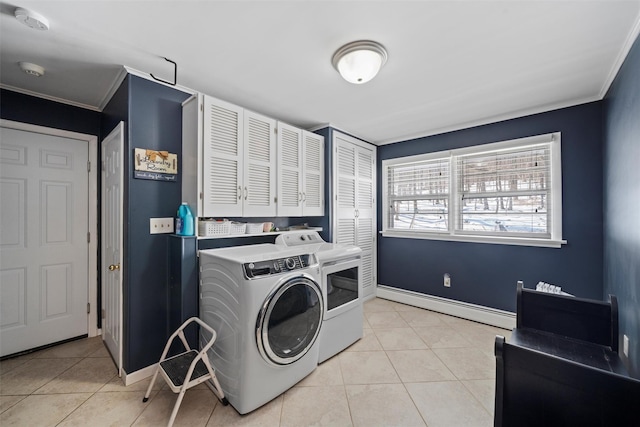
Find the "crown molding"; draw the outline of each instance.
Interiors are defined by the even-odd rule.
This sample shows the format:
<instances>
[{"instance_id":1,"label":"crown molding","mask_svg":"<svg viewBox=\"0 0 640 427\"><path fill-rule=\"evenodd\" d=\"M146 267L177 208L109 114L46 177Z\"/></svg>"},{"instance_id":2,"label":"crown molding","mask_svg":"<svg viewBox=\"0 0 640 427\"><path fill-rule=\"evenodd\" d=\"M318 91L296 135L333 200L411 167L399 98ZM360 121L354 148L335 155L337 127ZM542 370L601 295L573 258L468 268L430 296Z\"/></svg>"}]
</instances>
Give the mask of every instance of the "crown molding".
<instances>
[{"instance_id":1,"label":"crown molding","mask_svg":"<svg viewBox=\"0 0 640 427\"><path fill-rule=\"evenodd\" d=\"M98 112L102 111L100 108L95 106L77 102L49 95L47 95L37 92L0 83L0 88L23 94L47 100L68 105Z\"/></svg>"}]
</instances>

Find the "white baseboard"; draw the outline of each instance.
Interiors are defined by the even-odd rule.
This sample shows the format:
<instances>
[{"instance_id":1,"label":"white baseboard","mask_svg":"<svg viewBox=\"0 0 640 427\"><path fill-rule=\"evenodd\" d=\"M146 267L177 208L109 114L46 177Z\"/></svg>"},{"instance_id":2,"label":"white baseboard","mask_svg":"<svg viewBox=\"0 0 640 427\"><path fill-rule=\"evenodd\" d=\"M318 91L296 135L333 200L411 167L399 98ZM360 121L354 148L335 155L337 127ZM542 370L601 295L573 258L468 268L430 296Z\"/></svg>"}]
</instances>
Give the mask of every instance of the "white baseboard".
<instances>
[{"instance_id":1,"label":"white baseboard","mask_svg":"<svg viewBox=\"0 0 640 427\"><path fill-rule=\"evenodd\" d=\"M449 299L381 285L378 285L376 292L377 297L430 310L490 325L510 330L516 327L516 315L515 313L492 308Z\"/></svg>"},{"instance_id":2,"label":"white baseboard","mask_svg":"<svg viewBox=\"0 0 640 427\"><path fill-rule=\"evenodd\" d=\"M153 375L158 364L153 364L142 369L129 373L123 370L123 380L125 387L145 379Z\"/></svg>"}]
</instances>

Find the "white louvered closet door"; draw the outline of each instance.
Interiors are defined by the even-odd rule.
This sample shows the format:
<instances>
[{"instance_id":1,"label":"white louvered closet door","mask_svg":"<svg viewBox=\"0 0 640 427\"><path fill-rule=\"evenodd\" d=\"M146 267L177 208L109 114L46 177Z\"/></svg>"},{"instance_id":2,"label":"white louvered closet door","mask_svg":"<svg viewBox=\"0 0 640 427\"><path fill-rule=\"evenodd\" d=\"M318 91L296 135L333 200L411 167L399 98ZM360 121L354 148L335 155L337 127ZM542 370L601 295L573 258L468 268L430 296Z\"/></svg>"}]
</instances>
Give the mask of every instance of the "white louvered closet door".
<instances>
[{"instance_id":1,"label":"white louvered closet door","mask_svg":"<svg viewBox=\"0 0 640 427\"><path fill-rule=\"evenodd\" d=\"M374 294L376 279L376 251L375 242L376 224L375 195L376 191L375 148L369 144L336 132L333 139L334 149L334 192L336 199L334 206L334 242L339 243L357 245L362 249L363 276L363 293L365 297Z\"/></svg>"},{"instance_id":2,"label":"white louvered closet door","mask_svg":"<svg viewBox=\"0 0 640 427\"><path fill-rule=\"evenodd\" d=\"M244 134L245 138L244 151L244 184L242 197L243 201L243 216L247 217L254 216L263 217L276 215L275 193L276 189L276 144L275 131L276 121L253 112L245 111L244 118Z\"/></svg>"},{"instance_id":3,"label":"white louvered closet door","mask_svg":"<svg viewBox=\"0 0 640 427\"><path fill-rule=\"evenodd\" d=\"M357 147L356 154L356 173L357 177L356 200L356 245L362 249L363 253L362 261L363 265L362 278L363 276L363 293L365 297L373 293L375 288L374 256L375 234L376 230L375 217L375 194L374 190L375 186L375 157L372 150L365 149L361 147Z\"/></svg>"},{"instance_id":4,"label":"white louvered closet door","mask_svg":"<svg viewBox=\"0 0 640 427\"><path fill-rule=\"evenodd\" d=\"M304 170L303 181L303 216L324 216L324 137L307 131L302 131L303 139Z\"/></svg>"},{"instance_id":5,"label":"white louvered closet door","mask_svg":"<svg viewBox=\"0 0 640 427\"><path fill-rule=\"evenodd\" d=\"M335 148L335 158L337 174L334 174L335 184L337 188L335 192L336 198L335 204L336 208L334 235L335 243L343 244L356 245L356 151L357 147L338 138Z\"/></svg>"},{"instance_id":6,"label":"white louvered closet door","mask_svg":"<svg viewBox=\"0 0 640 427\"><path fill-rule=\"evenodd\" d=\"M243 108L209 97L204 97L204 106L203 187L203 216L207 217L236 216L242 216L242 201L243 195L242 174Z\"/></svg>"},{"instance_id":7,"label":"white louvered closet door","mask_svg":"<svg viewBox=\"0 0 640 427\"><path fill-rule=\"evenodd\" d=\"M301 130L292 126L278 122L277 141L278 171L278 191L277 216L302 216L302 202L303 198L302 189L302 155L301 151L302 145L301 140L302 134Z\"/></svg>"}]
</instances>

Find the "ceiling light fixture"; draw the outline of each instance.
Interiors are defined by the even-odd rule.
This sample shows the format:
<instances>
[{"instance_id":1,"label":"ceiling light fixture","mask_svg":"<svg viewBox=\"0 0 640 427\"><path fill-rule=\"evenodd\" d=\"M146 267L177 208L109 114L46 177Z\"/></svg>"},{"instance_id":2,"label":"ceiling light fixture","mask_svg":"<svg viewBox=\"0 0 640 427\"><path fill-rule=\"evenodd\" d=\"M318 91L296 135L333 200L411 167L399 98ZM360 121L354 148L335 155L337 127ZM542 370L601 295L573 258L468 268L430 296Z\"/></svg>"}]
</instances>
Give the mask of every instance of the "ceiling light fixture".
<instances>
[{"instance_id":1,"label":"ceiling light fixture","mask_svg":"<svg viewBox=\"0 0 640 427\"><path fill-rule=\"evenodd\" d=\"M45 71L43 67L36 64L25 62L19 62L20 67L26 74L37 77L44 75Z\"/></svg>"},{"instance_id":2,"label":"ceiling light fixture","mask_svg":"<svg viewBox=\"0 0 640 427\"><path fill-rule=\"evenodd\" d=\"M34 29L39 30L45 31L49 29L49 21L43 16L37 13L29 11L25 9L21 8L17 8L14 13L16 19L29 27Z\"/></svg>"},{"instance_id":3,"label":"ceiling light fixture","mask_svg":"<svg viewBox=\"0 0 640 427\"><path fill-rule=\"evenodd\" d=\"M347 81L354 84L360 84L368 82L375 77L383 65L386 63L388 55L384 47L377 42L365 40L361 40L346 44L336 51L333 56L332 61L333 66L341 75Z\"/></svg>"}]
</instances>

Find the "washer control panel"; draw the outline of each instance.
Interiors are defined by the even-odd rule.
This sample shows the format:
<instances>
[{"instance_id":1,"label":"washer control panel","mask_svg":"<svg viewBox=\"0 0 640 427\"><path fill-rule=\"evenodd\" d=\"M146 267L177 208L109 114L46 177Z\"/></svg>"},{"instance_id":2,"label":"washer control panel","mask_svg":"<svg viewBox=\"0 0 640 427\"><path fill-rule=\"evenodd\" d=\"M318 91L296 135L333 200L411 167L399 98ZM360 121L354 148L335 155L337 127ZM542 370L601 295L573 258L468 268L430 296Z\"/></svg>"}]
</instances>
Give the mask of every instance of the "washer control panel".
<instances>
[{"instance_id":1,"label":"washer control panel","mask_svg":"<svg viewBox=\"0 0 640 427\"><path fill-rule=\"evenodd\" d=\"M315 255L311 254L304 254L295 256L262 261L252 262L243 264L244 275L249 279L278 274L301 269L306 268L316 263Z\"/></svg>"}]
</instances>

